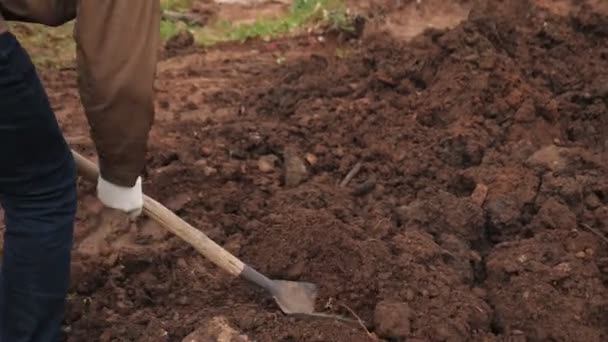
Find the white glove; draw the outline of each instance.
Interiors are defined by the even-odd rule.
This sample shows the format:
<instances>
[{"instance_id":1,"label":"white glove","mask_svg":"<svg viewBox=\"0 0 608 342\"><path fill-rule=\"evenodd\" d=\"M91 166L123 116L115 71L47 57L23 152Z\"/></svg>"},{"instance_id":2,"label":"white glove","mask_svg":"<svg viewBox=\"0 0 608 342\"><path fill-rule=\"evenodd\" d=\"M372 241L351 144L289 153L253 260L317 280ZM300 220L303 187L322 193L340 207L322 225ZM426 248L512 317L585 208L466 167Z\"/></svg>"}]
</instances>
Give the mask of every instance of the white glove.
<instances>
[{"instance_id":1,"label":"white glove","mask_svg":"<svg viewBox=\"0 0 608 342\"><path fill-rule=\"evenodd\" d=\"M107 207L114 209L120 210L126 213L133 219L141 214L143 206L143 199L141 177L138 177L136 184L132 187L125 187L116 185L105 180L101 176L98 178L97 189L97 195L100 201Z\"/></svg>"}]
</instances>

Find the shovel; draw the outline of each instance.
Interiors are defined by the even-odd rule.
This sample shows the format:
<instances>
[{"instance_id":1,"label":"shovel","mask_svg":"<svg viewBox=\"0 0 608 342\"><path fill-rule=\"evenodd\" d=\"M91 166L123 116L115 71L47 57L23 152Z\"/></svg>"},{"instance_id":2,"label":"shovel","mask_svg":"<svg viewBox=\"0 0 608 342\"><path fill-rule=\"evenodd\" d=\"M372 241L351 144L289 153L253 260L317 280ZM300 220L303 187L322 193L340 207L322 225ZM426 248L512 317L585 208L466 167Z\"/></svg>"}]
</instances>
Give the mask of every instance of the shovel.
<instances>
[{"instance_id":1,"label":"shovel","mask_svg":"<svg viewBox=\"0 0 608 342\"><path fill-rule=\"evenodd\" d=\"M314 312L315 302L317 295L317 286L311 283L269 279L231 254L201 232L180 218L171 211L158 202L144 194L144 201L143 212L162 226L188 243L204 256L225 271L237 277L242 277L259 286L265 290L273 297L280 308L287 315L307 315L319 317L334 318L350 321L344 318ZM71 150L80 174L90 181L97 181L99 169L95 164L76 152Z\"/></svg>"}]
</instances>

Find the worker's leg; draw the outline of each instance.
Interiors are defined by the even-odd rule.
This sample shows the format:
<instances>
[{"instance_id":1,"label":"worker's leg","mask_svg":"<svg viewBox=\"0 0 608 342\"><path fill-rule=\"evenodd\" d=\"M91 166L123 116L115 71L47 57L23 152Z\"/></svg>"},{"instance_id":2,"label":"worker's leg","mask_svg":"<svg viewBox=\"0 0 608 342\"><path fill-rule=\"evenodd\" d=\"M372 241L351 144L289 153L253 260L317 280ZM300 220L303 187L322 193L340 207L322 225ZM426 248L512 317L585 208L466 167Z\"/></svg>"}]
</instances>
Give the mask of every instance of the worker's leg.
<instances>
[{"instance_id":1,"label":"worker's leg","mask_svg":"<svg viewBox=\"0 0 608 342\"><path fill-rule=\"evenodd\" d=\"M0 202L5 212L5 228L0 277L0 342L54 342L60 340L60 330L64 312L65 298L69 283L70 258L76 201L75 167L71 155L58 126L44 90L28 56L11 34L5 33L0 35Z\"/></svg>"}]
</instances>

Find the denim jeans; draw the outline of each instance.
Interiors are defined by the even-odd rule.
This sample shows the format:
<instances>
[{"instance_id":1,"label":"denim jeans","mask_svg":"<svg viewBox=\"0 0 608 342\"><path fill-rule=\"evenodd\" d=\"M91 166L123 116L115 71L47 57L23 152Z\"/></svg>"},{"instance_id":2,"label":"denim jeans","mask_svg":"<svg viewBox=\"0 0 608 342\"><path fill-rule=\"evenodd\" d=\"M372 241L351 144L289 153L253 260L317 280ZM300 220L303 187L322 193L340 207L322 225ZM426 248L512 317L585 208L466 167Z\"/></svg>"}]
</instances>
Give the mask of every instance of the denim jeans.
<instances>
[{"instance_id":1,"label":"denim jeans","mask_svg":"<svg viewBox=\"0 0 608 342\"><path fill-rule=\"evenodd\" d=\"M0 202L5 214L4 242L0 275L0 342L53 342L61 340L61 328L70 276L70 263L76 205L76 168L69 149L63 137L43 87L29 56L11 33L1 33L0 38Z\"/></svg>"}]
</instances>

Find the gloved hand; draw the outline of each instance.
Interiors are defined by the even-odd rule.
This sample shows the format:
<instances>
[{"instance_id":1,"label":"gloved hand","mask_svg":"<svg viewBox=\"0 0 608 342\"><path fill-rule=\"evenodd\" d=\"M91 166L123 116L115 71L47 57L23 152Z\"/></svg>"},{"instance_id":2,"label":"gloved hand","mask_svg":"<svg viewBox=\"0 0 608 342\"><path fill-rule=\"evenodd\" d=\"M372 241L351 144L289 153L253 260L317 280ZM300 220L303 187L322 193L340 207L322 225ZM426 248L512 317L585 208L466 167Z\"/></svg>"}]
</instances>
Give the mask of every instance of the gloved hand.
<instances>
[{"instance_id":1,"label":"gloved hand","mask_svg":"<svg viewBox=\"0 0 608 342\"><path fill-rule=\"evenodd\" d=\"M100 201L107 207L114 209L120 210L126 213L133 219L137 218L141 214L143 206L143 195L142 190L141 177L138 177L136 184L132 187L125 187L116 185L105 180L99 175L97 186L97 195Z\"/></svg>"}]
</instances>

